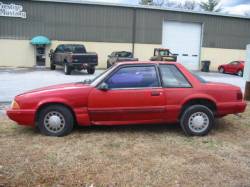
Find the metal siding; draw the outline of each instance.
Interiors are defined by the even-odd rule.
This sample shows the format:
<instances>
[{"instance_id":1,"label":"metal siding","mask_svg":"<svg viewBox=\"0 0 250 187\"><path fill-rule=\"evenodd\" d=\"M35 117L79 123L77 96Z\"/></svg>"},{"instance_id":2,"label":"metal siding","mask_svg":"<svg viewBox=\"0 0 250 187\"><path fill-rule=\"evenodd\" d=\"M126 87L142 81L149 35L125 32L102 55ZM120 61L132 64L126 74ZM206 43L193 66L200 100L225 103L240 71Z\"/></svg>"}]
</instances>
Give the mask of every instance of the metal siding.
<instances>
[{"instance_id":1,"label":"metal siding","mask_svg":"<svg viewBox=\"0 0 250 187\"><path fill-rule=\"evenodd\" d=\"M105 42L114 42L131 43L133 39L133 8L125 7L105 6L101 5L58 3L54 2L16 1L11 2L17 4L23 5L24 9L27 13L27 19L3 17L0 17L0 38L25 39L30 39L34 36L39 35L44 35L54 40ZM206 15L172 11L136 8L136 14L135 43L157 44L161 44L162 40L162 26L163 20L167 20L187 22L195 22L202 23L204 27L203 32L203 47L242 49L250 42L250 19ZM10 3L9 1L3 0L1 2Z\"/></svg>"},{"instance_id":2,"label":"metal siding","mask_svg":"<svg viewBox=\"0 0 250 187\"><path fill-rule=\"evenodd\" d=\"M144 43L161 44L162 40L162 24L163 20L167 20L184 22L195 22L200 23L204 25L203 34L203 41L202 46L205 47L222 48L241 49L245 49L246 45L250 42L250 31L249 33L250 25L250 19L245 19L225 17L220 16L202 15L187 13L174 12L158 10L138 9L137 14L136 43Z\"/></svg>"},{"instance_id":3,"label":"metal siding","mask_svg":"<svg viewBox=\"0 0 250 187\"><path fill-rule=\"evenodd\" d=\"M16 4L22 4L27 14L27 19L16 18L0 17L0 38L29 39L37 35L45 35L54 40L90 41L107 42L132 42L132 26L133 10L128 8L110 7L97 6L59 3L36 2L18 1L10 1Z\"/></svg>"}]
</instances>

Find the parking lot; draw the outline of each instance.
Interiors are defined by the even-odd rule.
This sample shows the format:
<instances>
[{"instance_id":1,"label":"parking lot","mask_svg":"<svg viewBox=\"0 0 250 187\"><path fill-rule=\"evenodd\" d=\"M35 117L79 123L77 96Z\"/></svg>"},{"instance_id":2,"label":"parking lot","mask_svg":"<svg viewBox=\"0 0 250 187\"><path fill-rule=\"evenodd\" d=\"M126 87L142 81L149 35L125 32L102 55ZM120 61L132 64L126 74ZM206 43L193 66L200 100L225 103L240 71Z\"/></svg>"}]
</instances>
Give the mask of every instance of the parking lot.
<instances>
[{"instance_id":1,"label":"parking lot","mask_svg":"<svg viewBox=\"0 0 250 187\"><path fill-rule=\"evenodd\" d=\"M46 86L64 83L74 82L78 82L82 81L86 79L91 79L103 72L105 70L97 70L94 75L88 75L86 71L77 72L73 72L72 75L64 75L63 70L58 68L57 70L53 71L46 69L37 69L19 68L15 69L11 68L7 69L1 68L0 71L0 102L10 102L14 97L16 95L29 90ZM228 83L241 87L242 90L244 90L245 82L242 78L234 75L224 74L220 74L216 72L211 72L207 73L201 72L196 72L205 79L209 81Z\"/></svg>"}]
</instances>

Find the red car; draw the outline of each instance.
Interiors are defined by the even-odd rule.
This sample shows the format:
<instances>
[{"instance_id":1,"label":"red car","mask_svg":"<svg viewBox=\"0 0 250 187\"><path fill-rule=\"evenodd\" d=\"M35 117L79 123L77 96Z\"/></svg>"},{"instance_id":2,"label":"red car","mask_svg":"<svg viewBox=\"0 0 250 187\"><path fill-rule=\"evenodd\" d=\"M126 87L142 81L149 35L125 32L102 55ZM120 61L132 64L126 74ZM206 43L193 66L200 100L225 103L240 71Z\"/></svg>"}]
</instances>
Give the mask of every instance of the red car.
<instances>
[{"instance_id":1,"label":"red car","mask_svg":"<svg viewBox=\"0 0 250 187\"><path fill-rule=\"evenodd\" d=\"M234 86L227 84L208 82L191 73L180 64L172 62L167 63L161 62L125 62L116 64L100 75L93 80L89 81L47 87L35 90L16 96L12 104L11 109L7 110L7 115L13 120L22 125L37 126L43 134L54 136L62 136L70 133L75 123L82 126L99 125L117 125L140 124L172 123L179 122L184 132L188 135L206 135L213 127L215 117L222 117L228 114L240 113L244 112L246 105L242 98L242 93L239 87Z\"/></svg>"},{"instance_id":2,"label":"red car","mask_svg":"<svg viewBox=\"0 0 250 187\"><path fill-rule=\"evenodd\" d=\"M244 68L244 63L246 62L242 61L235 61L231 62L229 64L225 64L221 65L218 67L218 71L221 73L225 73L236 74L239 76L243 76Z\"/></svg>"}]
</instances>

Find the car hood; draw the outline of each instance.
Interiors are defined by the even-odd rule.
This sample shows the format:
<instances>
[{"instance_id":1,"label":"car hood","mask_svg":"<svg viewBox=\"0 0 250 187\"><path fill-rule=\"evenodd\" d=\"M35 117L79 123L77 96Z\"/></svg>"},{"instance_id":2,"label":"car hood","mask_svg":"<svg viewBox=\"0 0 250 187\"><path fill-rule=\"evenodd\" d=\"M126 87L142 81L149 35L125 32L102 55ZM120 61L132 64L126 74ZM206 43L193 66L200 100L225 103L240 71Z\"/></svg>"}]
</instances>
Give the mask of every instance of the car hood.
<instances>
[{"instance_id":1,"label":"car hood","mask_svg":"<svg viewBox=\"0 0 250 187\"><path fill-rule=\"evenodd\" d=\"M37 93L35 94L50 92L57 92L69 90L73 90L81 88L88 88L92 87L88 84L78 83L65 83L67 84L62 84L49 86L36 89L28 91L18 95L19 96L25 95L28 94L32 94Z\"/></svg>"}]
</instances>

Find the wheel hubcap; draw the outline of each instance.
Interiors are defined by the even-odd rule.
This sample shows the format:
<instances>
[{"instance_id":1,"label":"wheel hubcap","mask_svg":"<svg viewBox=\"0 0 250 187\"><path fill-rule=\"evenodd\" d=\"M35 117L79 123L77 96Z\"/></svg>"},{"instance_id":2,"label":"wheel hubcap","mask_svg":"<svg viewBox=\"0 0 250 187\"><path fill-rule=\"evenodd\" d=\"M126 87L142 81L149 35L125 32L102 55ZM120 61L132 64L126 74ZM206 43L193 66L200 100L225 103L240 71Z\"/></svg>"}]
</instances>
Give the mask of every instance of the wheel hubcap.
<instances>
[{"instance_id":1,"label":"wheel hubcap","mask_svg":"<svg viewBox=\"0 0 250 187\"><path fill-rule=\"evenodd\" d=\"M200 133L206 130L209 124L209 119L207 115L203 112L197 112L193 114L192 114L189 119L188 123L190 130L194 131L192 132Z\"/></svg>"},{"instance_id":2,"label":"wheel hubcap","mask_svg":"<svg viewBox=\"0 0 250 187\"><path fill-rule=\"evenodd\" d=\"M47 114L46 115L44 119L44 123L45 127L48 131L53 133L57 133L63 130L65 126L65 120L62 114L56 111L52 111Z\"/></svg>"},{"instance_id":3,"label":"wheel hubcap","mask_svg":"<svg viewBox=\"0 0 250 187\"><path fill-rule=\"evenodd\" d=\"M240 76L242 76L242 71L239 71L238 74Z\"/></svg>"}]
</instances>

